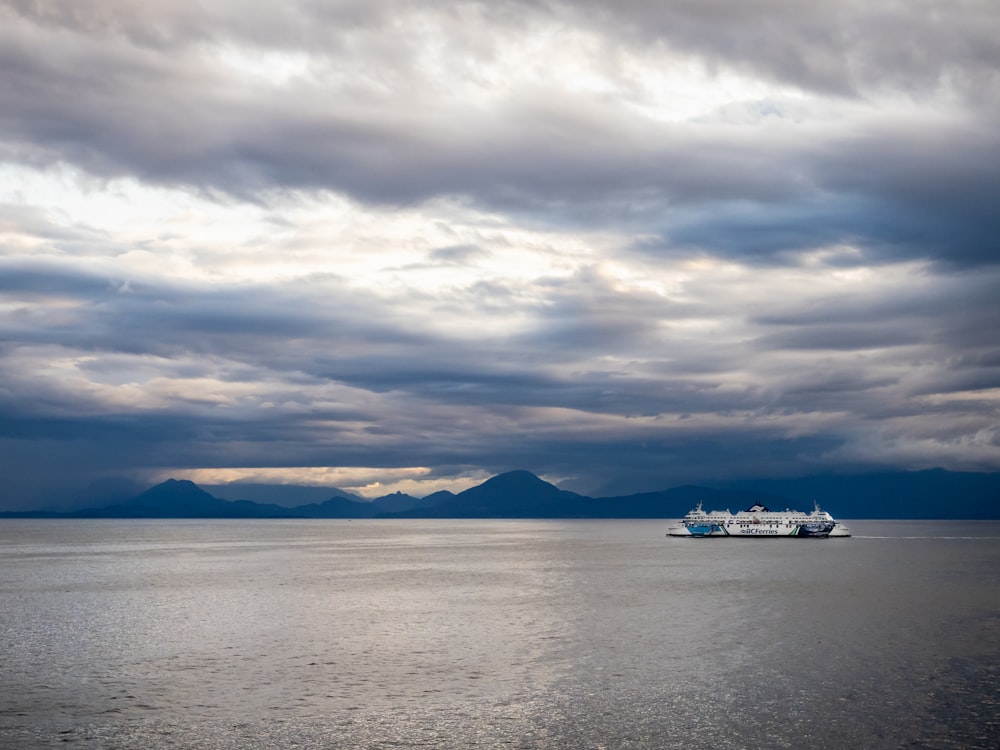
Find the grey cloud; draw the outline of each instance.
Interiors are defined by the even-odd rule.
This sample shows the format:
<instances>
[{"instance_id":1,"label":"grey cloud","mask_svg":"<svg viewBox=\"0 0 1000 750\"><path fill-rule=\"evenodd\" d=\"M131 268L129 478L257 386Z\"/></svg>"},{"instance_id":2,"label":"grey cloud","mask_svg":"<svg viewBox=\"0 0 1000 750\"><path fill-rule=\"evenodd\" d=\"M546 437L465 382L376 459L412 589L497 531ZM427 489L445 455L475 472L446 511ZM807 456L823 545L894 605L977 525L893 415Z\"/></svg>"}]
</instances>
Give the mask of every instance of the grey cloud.
<instances>
[{"instance_id":1,"label":"grey cloud","mask_svg":"<svg viewBox=\"0 0 1000 750\"><path fill-rule=\"evenodd\" d=\"M936 259L956 264L997 263L1000 259L994 239L1000 232L1000 218L996 212L994 196L1000 193L1000 139L994 129L984 130L982 125L958 124L915 131L911 126L869 134L845 148L826 155L820 168L832 189L869 201L868 234L884 244L896 244L895 255L905 257L919 247Z\"/></svg>"},{"instance_id":2,"label":"grey cloud","mask_svg":"<svg viewBox=\"0 0 1000 750\"><path fill-rule=\"evenodd\" d=\"M594 30L623 44L665 44L703 58L710 64L735 64L782 81L827 92L852 95L880 85L919 93L946 84L981 89L1000 65L1000 16L991 0L933 0L914 6L886 3L843 2L834 4L806 4L789 0L714 0L710 2L628 0L611 5L591 0L564 2L537 0L465 4L459 7L394 1L321 3L291 2L250 8L239 2L197 3L184 1L131 3L84 0L71 5L7 1L11 12L39 26L124 39L140 48L175 49L207 40L224 41L263 48L316 50L349 48L353 37L364 33L387 34L394 19L424 18L444 34L455 35L449 42L454 48L490 56L490 39L463 42L464 35L483 27L518 31L544 22ZM394 47L405 50L414 43L404 35Z\"/></svg>"},{"instance_id":3,"label":"grey cloud","mask_svg":"<svg viewBox=\"0 0 1000 750\"><path fill-rule=\"evenodd\" d=\"M826 327L836 330L860 329L871 325L875 337L883 335L877 332L896 328L899 341L922 341L930 343L953 356L970 357L979 349L995 350L995 338L990 320L1000 319L1000 303L995 292L1000 278L996 270L974 269L918 277L909 285L895 286L879 295L860 292L811 300L806 307L787 309L779 300L771 310L760 310L751 320L774 331L818 329L817 340L822 341L821 331Z\"/></svg>"},{"instance_id":4,"label":"grey cloud","mask_svg":"<svg viewBox=\"0 0 1000 750\"><path fill-rule=\"evenodd\" d=\"M538 334L510 341L484 340L474 344L407 330L394 316L365 303L356 295L333 307L307 303L309 290L244 289L223 291L215 289L140 288L129 296L111 293L88 276L54 275L38 287L71 289L86 303L77 307L71 325L8 325L4 335L13 346L59 346L69 353L80 350L108 358L108 364L86 363L81 371L104 377L118 370L116 378L128 383L130 367L141 382L143 364L124 360L115 365L115 354L165 357L151 372L162 377L213 377L234 382L261 382L273 377L297 379L303 389L331 381L395 399L408 395L429 405L464 406L486 405L498 414L511 407L556 407L606 413L644 413L652 409L705 409L725 403L700 385L597 370L555 376L550 365L562 361L585 361L591 352L612 347L638 354L640 342L627 332L637 324L630 323L622 300L618 323L602 332L597 313L604 301L593 299L557 313L559 320L540 318ZM6 366L10 386L20 389L8 404L37 410L35 429L56 434L74 434L69 425L52 419L81 419L78 429L86 430L90 414L107 407L86 405L86 394L65 392L39 383L18 368L18 357L9 357ZM379 422L385 415L358 407L338 410L330 418ZM259 398L307 404L310 396L296 396L292 390L269 386ZM592 321L572 333L565 326L589 307ZM196 424L206 419L195 407L177 402L174 408L187 409ZM289 415L288 430L302 429L297 416ZM234 425L242 424L242 415L233 407ZM562 305L572 305L572 295L565 291ZM113 418L108 424L119 431L123 426ZM310 408L313 419L323 415Z\"/></svg>"},{"instance_id":5,"label":"grey cloud","mask_svg":"<svg viewBox=\"0 0 1000 750\"><path fill-rule=\"evenodd\" d=\"M23 264L1 263L0 268L0 292L15 292L19 295L68 295L83 298L109 291L111 284L109 279L87 274L66 273L61 267L51 264Z\"/></svg>"},{"instance_id":6,"label":"grey cloud","mask_svg":"<svg viewBox=\"0 0 1000 750\"><path fill-rule=\"evenodd\" d=\"M337 38L324 33L324 29L363 28L379 22L388 4L356 2L322 3L295 2L247 7L242 3L223 0L209 4L180 0L176 1L122 2L115 0L86 0L70 5L59 3L40 3L29 0L8 0L4 3L12 14L30 20L34 25L61 31L123 39L140 48L169 49L210 40L228 39L262 46L287 45L298 46L312 37L317 39L317 44Z\"/></svg>"},{"instance_id":7,"label":"grey cloud","mask_svg":"<svg viewBox=\"0 0 1000 750\"><path fill-rule=\"evenodd\" d=\"M1000 64L1000 13L990 0L955 2L939 0L914 5L877 2L800 3L794 0L725 0L651 3L635 0L609 5L588 0L557 4L581 23L618 31L630 38L652 43L664 43L702 57L710 63L738 64L755 73L804 88L846 96L860 96L879 88L901 89L916 95L947 85L957 86L972 100L983 81L996 84L995 72Z\"/></svg>"},{"instance_id":8,"label":"grey cloud","mask_svg":"<svg viewBox=\"0 0 1000 750\"><path fill-rule=\"evenodd\" d=\"M451 99L393 62L390 91L319 79L292 81L283 88L235 81L191 46L193 8L154 7L149 20L129 10L135 22L175 29L164 42L172 53L122 41L131 22L113 20L127 12L101 5L83 7L61 23L81 33L39 55L46 31L17 25L5 31L0 138L15 158L34 163L68 161L103 176L135 175L149 181L192 186L255 199L275 189L337 190L365 202L414 205L438 196L455 196L547 225L626 226L640 232L662 231L665 249L691 248L752 258L809 249L822 242L855 241L872 257L931 257L963 263L996 263L992 236L998 228L989 200L1000 184L1000 149L993 128L956 121L915 133L910 122L884 123L855 138L812 129L752 130L722 125L654 125L597 96L518 91L484 109ZM874 17L861 8L818 11L807 6L770 3L749 9L737 3L626 7L612 13L613 20L721 56L745 63L752 50L783 50L794 40L812 49L860 44L864 60L875 54L865 28ZM211 16L203 33L236 40L257 37L239 23ZM381 11L347 7L346 16L366 29L379 28ZM275 27L299 28L286 18L308 18L312 7L285 9ZM945 38L971 31L966 16L945 22ZM773 35L771 18L789 24L784 44ZM923 37L923 21L907 21L902 28ZM332 65L352 50L334 47ZM286 40L300 44L307 33L299 29ZM534 10L536 14L563 13L562 7ZM974 63L948 52L955 65ZM351 25L327 33L349 35ZM507 16L489 22L515 23ZM738 29L741 44L730 44Z\"/></svg>"},{"instance_id":9,"label":"grey cloud","mask_svg":"<svg viewBox=\"0 0 1000 750\"><path fill-rule=\"evenodd\" d=\"M873 322L867 322L853 326L833 325L806 327L798 327L792 330L763 337L759 342L763 349L784 348L822 351L827 350L861 350L871 348L885 349L891 347L900 347L919 343L924 339L919 331L902 330L897 326L881 326Z\"/></svg>"},{"instance_id":10,"label":"grey cloud","mask_svg":"<svg viewBox=\"0 0 1000 750\"><path fill-rule=\"evenodd\" d=\"M742 200L712 200L664 216L662 243L650 243L646 251L663 252L676 247L695 247L710 252L737 256L753 262L787 262L795 252L839 244L855 245L862 253L852 258L859 264L921 257L956 266L1000 263L995 237L1000 235L1000 221L992 200L1000 191L1000 140L992 133L966 123L948 123L914 130L912 125L879 128L862 136L825 141L815 152L788 159L787 170L802 169L809 179L800 194L776 200L747 193ZM850 264L852 256L843 256L843 261Z\"/></svg>"},{"instance_id":11,"label":"grey cloud","mask_svg":"<svg viewBox=\"0 0 1000 750\"><path fill-rule=\"evenodd\" d=\"M446 247L438 248L431 252L429 257L433 261L448 264L464 264L473 261L477 258L487 256L488 252L479 247L471 245L455 245Z\"/></svg>"}]
</instances>

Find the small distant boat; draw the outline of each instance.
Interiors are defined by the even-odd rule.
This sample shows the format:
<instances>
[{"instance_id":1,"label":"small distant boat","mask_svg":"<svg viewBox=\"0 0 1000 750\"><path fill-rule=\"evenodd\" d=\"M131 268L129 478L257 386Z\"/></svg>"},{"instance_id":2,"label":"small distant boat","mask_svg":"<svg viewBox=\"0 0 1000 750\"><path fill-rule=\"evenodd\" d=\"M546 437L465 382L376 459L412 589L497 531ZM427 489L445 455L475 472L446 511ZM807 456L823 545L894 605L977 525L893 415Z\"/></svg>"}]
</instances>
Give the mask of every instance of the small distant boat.
<instances>
[{"instance_id":1,"label":"small distant boat","mask_svg":"<svg viewBox=\"0 0 1000 750\"><path fill-rule=\"evenodd\" d=\"M850 537L849 528L837 521L827 512L820 509L818 503L810 514L796 510L772 511L760 503L755 503L745 510L733 514L729 511L704 511L700 501L696 508L690 511L675 525L668 529L667 536L682 537L752 537L756 538L797 537L821 538L832 537Z\"/></svg>"}]
</instances>

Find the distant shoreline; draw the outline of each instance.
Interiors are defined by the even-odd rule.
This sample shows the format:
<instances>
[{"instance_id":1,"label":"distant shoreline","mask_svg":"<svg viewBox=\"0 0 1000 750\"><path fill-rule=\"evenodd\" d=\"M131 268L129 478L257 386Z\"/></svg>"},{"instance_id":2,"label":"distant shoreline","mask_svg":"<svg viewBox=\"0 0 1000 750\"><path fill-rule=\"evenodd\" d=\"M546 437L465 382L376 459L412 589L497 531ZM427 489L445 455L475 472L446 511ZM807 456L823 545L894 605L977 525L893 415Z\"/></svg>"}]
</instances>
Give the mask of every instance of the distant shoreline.
<instances>
[{"instance_id":1,"label":"distant shoreline","mask_svg":"<svg viewBox=\"0 0 1000 750\"><path fill-rule=\"evenodd\" d=\"M421 499L398 492L368 501L332 487L326 500L291 506L245 499L233 500L217 498L191 481L170 479L129 498L92 499L90 506L73 510L27 509L0 512L0 518L63 519L370 519L651 519L667 520L680 518L700 502L709 510L741 509L758 502L773 508L808 510L816 503L838 518L857 520L1000 520L1000 474L961 473L933 470L848 476L822 476L783 480L753 480L716 486L685 485L659 491L595 498L564 490L527 471L519 470L500 474L461 492L440 491ZM288 499L287 489L279 486L272 489L273 500Z\"/></svg>"}]
</instances>

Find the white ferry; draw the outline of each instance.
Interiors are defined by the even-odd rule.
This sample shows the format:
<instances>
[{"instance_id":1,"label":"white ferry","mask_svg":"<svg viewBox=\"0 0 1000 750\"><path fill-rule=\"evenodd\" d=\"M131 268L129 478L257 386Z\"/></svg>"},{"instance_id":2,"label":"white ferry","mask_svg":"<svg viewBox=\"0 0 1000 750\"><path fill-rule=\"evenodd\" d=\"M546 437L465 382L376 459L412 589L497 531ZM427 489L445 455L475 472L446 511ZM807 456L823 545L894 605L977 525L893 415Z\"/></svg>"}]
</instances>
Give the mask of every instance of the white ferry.
<instances>
[{"instance_id":1,"label":"white ferry","mask_svg":"<svg viewBox=\"0 0 1000 750\"><path fill-rule=\"evenodd\" d=\"M700 501L696 508L688 513L675 525L668 529L667 536L692 537L850 537L850 530L816 505L811 514L793 510L772 511L758 502L747 509L733 515L729 510L705 512Z\"/></svg>"}]
</instances>

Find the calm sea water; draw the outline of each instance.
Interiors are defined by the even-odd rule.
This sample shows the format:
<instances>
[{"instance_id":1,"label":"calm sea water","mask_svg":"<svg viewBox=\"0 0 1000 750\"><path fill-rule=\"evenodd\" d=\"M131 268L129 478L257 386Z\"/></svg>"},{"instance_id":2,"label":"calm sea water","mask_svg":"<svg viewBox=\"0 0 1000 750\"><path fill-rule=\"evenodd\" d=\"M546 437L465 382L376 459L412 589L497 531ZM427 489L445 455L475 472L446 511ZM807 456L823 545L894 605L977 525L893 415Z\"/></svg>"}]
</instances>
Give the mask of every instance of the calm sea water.
<instances>
[{"instance_id":1,"label":"calm sea water","mask_svg":"<svg viewBox=\"0 0 1000 750\"><path fill-rule=\"evenodd\" d=\"M1000 523L852 521L853 539L699 540L666 538L664 521L27 521L0 521L0 748L255 748L996 748L1000 732Z\"/></svg>"}]
</instances>

